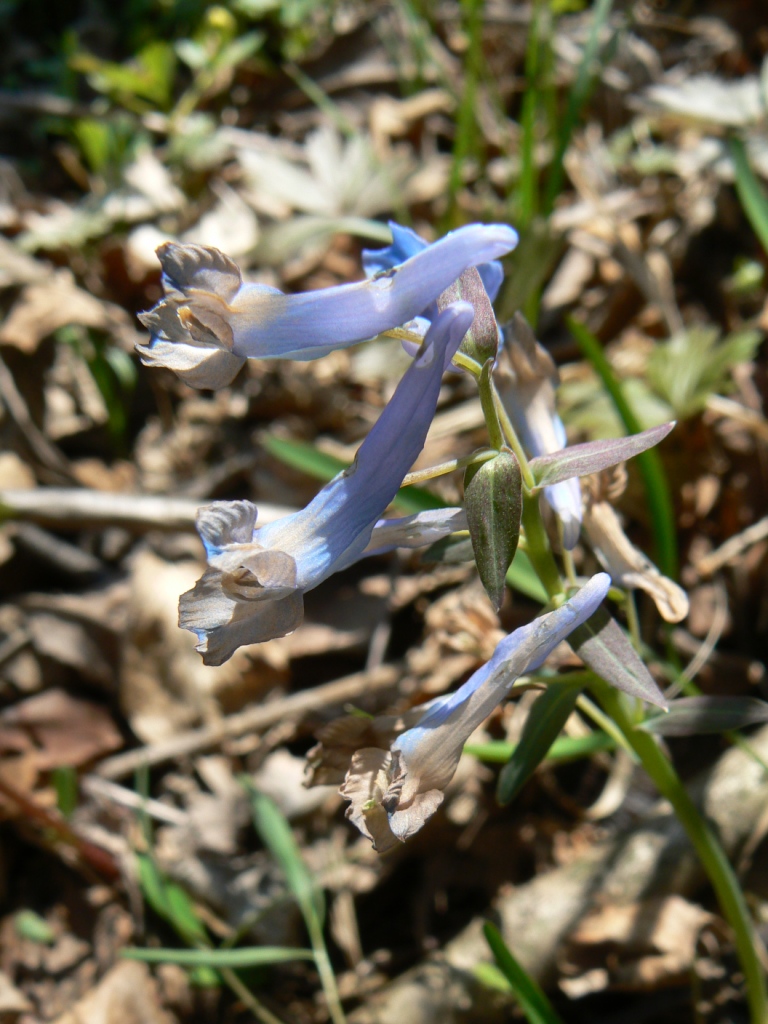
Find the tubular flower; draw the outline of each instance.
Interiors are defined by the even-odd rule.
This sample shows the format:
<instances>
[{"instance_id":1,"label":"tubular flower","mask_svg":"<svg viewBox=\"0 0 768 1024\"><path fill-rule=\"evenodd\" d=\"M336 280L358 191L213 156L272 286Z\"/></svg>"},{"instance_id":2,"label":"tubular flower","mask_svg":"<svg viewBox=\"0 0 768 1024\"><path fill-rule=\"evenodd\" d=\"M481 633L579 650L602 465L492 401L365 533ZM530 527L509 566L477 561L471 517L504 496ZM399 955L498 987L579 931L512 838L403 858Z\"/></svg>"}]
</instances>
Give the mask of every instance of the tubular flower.
<instances>
[{"instance_id":1,"label":"tubular flower","mask_svg":"<svg viewBox=\"0 0 768 1024\"><path fill-rule=\"evenodd\" d=\"M500 353L494 376L502 402L528 456L535 457L551 454L566 447L567 441L563 424L555 409L555 390L559 380L558 372L549 354L536 340L530 326L522 315L517 313L504 331L504 345ZM563 545L570 550L575 546L579 537L582 515L581 491L577 477L544 487L544 497L562 524Z\"/></svg>"},{"instance_id":2,"label":"tubular flower","mask_svg":"<svg viewBox=\"0 0 768 1024\"><path fill-rule=\"evenodd\" d=\"M376 250L363 250L362 259L364 270L369 277L391 270L429 247L429 243L411 229L390 221L389 225L394 240L390 246ZM493 260L476 265L485 289L491 301L495 300L503 280L504 272L500 262ZM517 241L517 234L513 232L514 238L512 249Z\"/></svg>"},{"instance_id":3,"label":"tubular flower","mask_svg":"<svg viewBox=\"0 0 768 1024\"><path fill-rule=\"evenodd\" d=\"M403 716L402 724L410 726L384 749L371 746L355 750L340 793L351 802L346 814L365 836L369 837L378 851L383 852L417 832L442 803L445 789L454 775L465 743L473 732L508 694L517 676L539 667L555 647L595 612L610 588L610 576L602 572L595 576L561 607L518 629L500 642L490 660L455 692L430 702L415 723L411 725L415 711ZM386 736L388 729L397 728L397 719L387 719L377 731L375 721L365 733L368 737Z\"/></svg>"},{"instance_id":4,"label":"tubular flower","mask_svg":"<svg viewBox=\"0 0 768 1024\"><path fill-rule=\"evenodd\" d=\"M475 225L463 227L366 280L299 294L285 294L267 285L244 282L236 264L219 250L206 246L166 243L157 250L163 272L164 298L140 319L152 334L149 344L138 348L143 363L170 368L186 383L197 388L219 388L230 383L247 358L315 359L333 350L361 342L408 321L429 306L467 268L510 252L517 242L517 235L508 225Z\"/></svg>"},{"instance_id":5,"label":"tubular flower","mask_svg":"<svg viewBox=\"0 0 768 1024\"><path fill-rule=\"evenodd\" d=\"M312 589L333 573L355 562L371 544L373 550L414 543L423 534L429 541L450 531L461 515L454 508L416 523L413 517L378 526L378 541L373 530L420 452L436 408L445 361L456 351L475 314L469 303L456 303L441 313L428 332L423 349L401 379L392 398L356 454L355 463L324 487L305 509L256 529L257 508L248 501L218 502L198 512L198 530L205 545L209 567L197 584L180 598L180 626L196 633L204 663L215 665L225 662L239 646L265 641L294 631L303 619L303 593Z\"/></svg>"}]
</instances>

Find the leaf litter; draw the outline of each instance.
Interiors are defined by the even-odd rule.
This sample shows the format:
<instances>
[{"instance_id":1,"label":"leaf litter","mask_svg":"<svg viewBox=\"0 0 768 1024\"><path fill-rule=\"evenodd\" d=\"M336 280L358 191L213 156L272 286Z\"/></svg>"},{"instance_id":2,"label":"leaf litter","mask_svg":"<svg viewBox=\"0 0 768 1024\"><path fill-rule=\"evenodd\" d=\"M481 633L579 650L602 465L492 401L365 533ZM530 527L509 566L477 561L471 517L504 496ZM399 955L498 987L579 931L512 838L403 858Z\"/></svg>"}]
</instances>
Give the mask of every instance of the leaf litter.
<instances>
[{"instance_id":1,"label":"leaf litter","mask_svg":"<svg viewBox=\"0 0 768 1024\"><path fill-rule=\"evenodd\" d=\"M328 938L339 991L352 1021L503 1020L510 997L481 986L473 971L490 956L479 940L482 916L494 913L521 961L553 994L564 1020L601 1020L633 1003L649 1020L683 1020L688 975L698 976L700 1021L735 1003L731 942L668 811L654 803L641 772L628 770L607 816L589 816L620 764L606 751L562 767L545 759L508 809L493 800L497 771L464 754L441 810L413 843L381 859L347 828L335 786L304 789L301 774L314 739L339 741L340 723L357 735L457 686L488 659L501 635L531 618L526 598L506 587L496 614L468 562L430 562L404 550L354 567L309 596L302 631L241 650L223 667L205 667L176 621L176 600L200 575L203 555L191 533L194 505L225 497L300 509L318 483L259 442L266 432L350 460L402 372L391 339L304 365L253 363L215 396L140 367L132 348L145 337L133 315L161 297L154 248L169 238L217 246L238 259L249 280L296 292L358 278L359 248L388 242L385 218L405 219L428 239L469 220L521 219L523 64L532 8L503 3L486 8L474 146L454 173L469 36L457 8L351 4L328 19L321 7L246 3L215 9L175 40L188 77L162 87L176 58L163 42L132 65L124 45L94 66L76 95L36 89L21 107L10 53L0 69L10 144L0 170L1 419L0 802L9 853L3 864L1 1015L9 1020L111 1023L130 1013L149 1024L204 1020L327 1020L312 964L270 966L233 991L223 974L120 960L124 946L179 947L193 931L202 946L307 944L285 869L255 836L242 775L284 815L315 884L328 893ZM633 466L623 495L590 498L574 568L584 576L612 560L634 590L656 682L676 677L664 660L681 657L707 697L755 698L764 684L765 531L765 257L736 198L729 133L737 132L759 184L768 178L764 60L750 34L760 30L725 4L721 15L683 19L647 10L630 25L617 14L606 24L600 81L565 154L566 181L549 221L554 240L510 259L511 310L541 308L537 333L559 370L558 407L573 443L620 435L625 431L594 369L579 357L562 319L570 313L598 337L643 429L680 419L663 450L675 494L684 591L646 559L650 523ZM763 921L765 772L746 752L686 734L669 742L731 853L751 849L748 886ZM484 441L473 393L458 375L446 382L421 466L470 453ZM572 85L589 37L589 11L553 16L551 96L538 97L539 115ZM510 708L495 712L471 742L519 741L540 682L533 673ZM18 914L34 913L54 938L20 932ZM580 704L565 722L566 736L584 735L589 720ZM450 504L462 497L459 479L444 479L432 491ZM133 753L137 773L109 775L115 756ZM10 18L14 41L29 45L24 18ZM549 159L544 141L532 151L537 174ZM580 665L564 647L546 664ZM657 610L674 627L666 647ZM726 605L713 612L712 576ZM200 52L219 70L206 78Z\"/></svg>"}]
</instances>

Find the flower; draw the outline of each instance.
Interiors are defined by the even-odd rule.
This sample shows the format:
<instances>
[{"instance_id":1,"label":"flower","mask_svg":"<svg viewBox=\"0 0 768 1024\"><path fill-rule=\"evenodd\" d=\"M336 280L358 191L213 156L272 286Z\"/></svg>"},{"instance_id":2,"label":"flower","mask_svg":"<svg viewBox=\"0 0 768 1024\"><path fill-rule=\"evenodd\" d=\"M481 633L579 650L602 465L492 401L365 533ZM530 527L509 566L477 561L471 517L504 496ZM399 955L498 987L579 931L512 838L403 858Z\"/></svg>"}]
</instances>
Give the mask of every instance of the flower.
<instances>
[{"instance_id":1,"label":"flower","mask_svg":"<svg viewBox=\"0 0 768 1024\"><path fill-rule=\"evenodd\" d=\"M499 329L492 307L503 279L503 269L501 263L494 261L466 268L434 301L430 302L408 326L420 335L440 310L455 301L469 301L475 309L475 318L461 350L481 365L488 358L495 358L499 339ZM390 222L393 244L381 250L364 250L362 255L364 269L368 275L385 272L404 260L412 257L428 248L428 243L412 230ZM404 346L408 352L412 342L405 342Z\"/></svg>"},{"instance_id":2,"label":"flower","mask_svg":"<svg viewBox=\"0 0 768 1024\"><path fill-rule=\"evenodd\" d=\"M390 246L375 250L363 250L362 259L364 270L369 277L390 270L416 255L429 247L429 243L411 229L390 221L389 225L394 240ZM504 275L503 267L500 262L495 260L476 265L491 302L497 297ZM517 235L512 247L516 244Z\"/></svg>"},{"instance_id":3,"label":"flower","mask_svg":"<svg viewBox=\"0 0 768 1024\"><path fill-rule=\"evenodd\" d=\"M406 322L428 307L467 268L510 252L517 242L517 235L508 225L474 225L463 227L366 280L315 291L288 295L266 285L244 282L237 264L218 250L207 246L164 243L157 251L163 270L164 299L139 318L152 334L149 344L137 347L144 364L170 368L191 387L218 388L230 383L247 358L271 358L314 359L338 348L361 342Z\"/></svg>"},{"instance_id":4,"label":"flower","mask_svg":"<svg viewBox=\"0 0 768 1024\"><path fill-rule=\"evenodd\" d=\"M372 541L373 548L411 542L415 531L435 540L435 516L418 526L410 516L389 527L384 523L379 528L380 543L373 535L378 520L395 495L405 475L420 452L436 408L444 365L457 349L475 314L468 303L455 303L442 312L430 328L422 350L401 379L394 394L357 453L354 464L325 486L305 509L256 529L257 508L248 501L218 502L198 512L198 530L205 545L209 567L195 586L180 597L180 626L196 633L205 664L217 665L226 661L238 647L282 636L296 629L303 619L303 594L334 573L358 560ZM442 513L443 530L449 532L458 512L454 509Z\"/></svg>"},{"instance_id":5,"label":"flower","mask_svg":"<svg viewBox=\"0 0 768 1024\"><path fill-rule=\"evenodd\" d=\"M516 313L512 321L504 330L504 345L499 354L494 376L502 402L528 456L535 457L551 454L566 447L567 441L563 424L555 409L555 390L559 381L558 371L550 355L537 341L530 326L520 313ZM582 515L582 507L580 486L577 477L544 487L544 496L562 525L562 540L566 549L572 549L578 541Z\"/></svg>"},{"instance_id":6,"label":"flower","mask_svg":"<svg viewBox=\"0 0 768 1024\"><path fill-rule=\"evenodd\" d=\"M381 853L417 832L442 803L445 789L455 773L466 740L508 694L517 676L537 668L560 642L594 613L609 590L610 576L600 572L559 608L540 617L501 640L490 660L456 691L429 703L413 725L413 711L402 717L409 727L390 743L388 749L370 746L355 750L340 794L351 802L346 814L369 839ZM386 738L397 726L397 719L389 718L377 728L375 719L363 736Z\"/></svg>"}]
</instances>

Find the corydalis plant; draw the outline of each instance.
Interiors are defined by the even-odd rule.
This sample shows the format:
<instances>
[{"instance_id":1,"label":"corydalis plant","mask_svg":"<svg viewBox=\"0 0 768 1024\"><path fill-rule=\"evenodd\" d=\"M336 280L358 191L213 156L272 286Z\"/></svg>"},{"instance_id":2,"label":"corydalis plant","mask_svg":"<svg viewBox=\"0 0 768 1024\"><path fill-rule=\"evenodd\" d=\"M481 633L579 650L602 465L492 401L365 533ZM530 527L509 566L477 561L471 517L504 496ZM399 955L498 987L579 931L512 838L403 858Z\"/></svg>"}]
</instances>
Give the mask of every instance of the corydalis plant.
<instances>
[{"instance_id":1,"label":"corydalis plant","mask_svg":"<svg viewBox=\"0 0 768 1024\"><path fill-rule=\"evenodd\" d=\"M491 659L455 692L430 702L427 708L408 713L408 727L384 746L363 747L354 753L340 793L350 802L347 815L380 853L411 837L435 813L456 770L464 745L472 733L509 694L516 679L523 673L539 668L551 651L576 628L592 616L606 595L612 581L602 572L594 577L563 605L515 631L499 643ZM386 729L379 729L378 739L386 739ZM376 734L375 726L368 734Z\"/></svg>"},{"instance_id":2,"label":"corydalis plant","mask_svg":"<svg viewBox=\"0 0 768 1024\"><path fill-rule=\"evenodd\" d=\"M391 399L357 453L354 464L325 486L305 509L256 529L257 507L247 501L216 503L198 513L198 529L205 546L209 567L194 588L180 597L180 626L196 633L205 664L217 665L228 659L239 646L261 642L293 632L303 620L303 595L332 574L354 563L368 547L379 519L396 494L405 475L420 452L436 408L444 368L460 344L475 314L471 306L458 302L444 310L433 323L425 339L423 350L405 373ZM392 525L382 524L374 548L401 543L408 535L419 534L419 525L412 520ZM425 536L430 543L438 534L434 516L428 523ZM453 522L456 510L447 510L443 520Z\"/></svg>"},{"instance_id":3,"label":"corydalis plant","mask_svg":"<svg viewBox=\"0 0 768 1024\"><path fill-rule=\"evenodd\" d=\"M456 231L364 281L298 294L285 294L267 285L244 282L238 266L219 250L207 246L166 243L157 250L162 267L165 297L140 319L151 332L150 344L137 347L144 364L172 369L185 383L197 388L219 388L231 383L247 358L312 359L371 338L408 321L430 306L468 267L495 259L513 249L518 239L513 229L504 225L469 225Z\"/></svg>"}]
</instances>

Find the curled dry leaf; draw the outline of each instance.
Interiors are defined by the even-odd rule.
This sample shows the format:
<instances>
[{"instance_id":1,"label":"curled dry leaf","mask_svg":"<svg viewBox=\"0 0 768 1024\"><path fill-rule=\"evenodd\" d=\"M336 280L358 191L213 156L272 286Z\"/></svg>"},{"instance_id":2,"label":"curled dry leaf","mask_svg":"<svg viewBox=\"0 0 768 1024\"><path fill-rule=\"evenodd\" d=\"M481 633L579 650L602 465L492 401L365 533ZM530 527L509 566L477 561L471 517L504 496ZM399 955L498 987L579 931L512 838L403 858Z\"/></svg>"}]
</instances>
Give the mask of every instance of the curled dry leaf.
<instances>
[{"instance_id":1,"label":"curled dry leaf","mask_svg":"<svg viewBox=\"0 0 768 1024\"><path fill-rule=\"evenodd\" d=\"M588 503L584 511L583 526L589 540L601 563L617 585L631 589L641 589L650 595L663 619L674 624L684 619L688 613L689 603L686 593L676 583L664 576L650 560L632 544L622 529L618 515L612 505L604 501Z\"/></svg>"}]
</instances>

